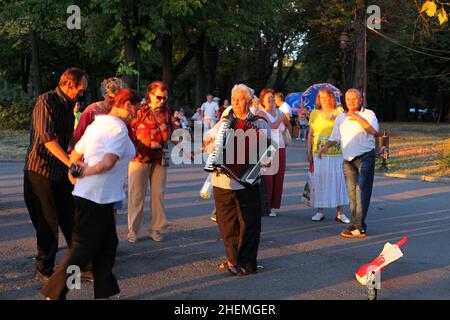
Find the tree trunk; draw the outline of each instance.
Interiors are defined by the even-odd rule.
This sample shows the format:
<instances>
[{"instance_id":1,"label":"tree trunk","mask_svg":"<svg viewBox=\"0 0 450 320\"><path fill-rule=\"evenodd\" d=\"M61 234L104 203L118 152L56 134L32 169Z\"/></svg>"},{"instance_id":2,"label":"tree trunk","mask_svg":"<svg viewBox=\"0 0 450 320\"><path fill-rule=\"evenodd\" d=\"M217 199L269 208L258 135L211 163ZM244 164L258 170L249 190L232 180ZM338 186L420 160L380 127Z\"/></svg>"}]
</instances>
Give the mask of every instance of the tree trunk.
<instances>
[{"instance_id":1,"label":"tree trunk","mask_svg":"<svg viewBox=\"0 0 450 320\"><path fill-rule=\"evenodd\" d=\"M160 48L162 63L162 80L170 86L173 82L173 65L172 61L173 51L173 38L169 35L165 34L161 36L161 48Z\"/></svg>"},{"instance_id":2,"label":"tree trunk","mask_svg":"<svg viewBox=\"0 0 450 320\"><path fill-rule=\"evenodd\" d=\"M36 97L41 94L41 83L39 63L39 47L38 43L39 43L38 35L34 29L30 28L30 39L32 55L31 60L31 82L32 86L31 90L32 94Z\"/></svg>"},{"instance_id":3,"label":"tree trunk","mask_svg":"<svg viewBox=\"0 0 450 320\"><path fill-rule=\"evenodd\" d=\"M260 92L265 86L266 84L264 80L265 76L265 69L267 68L268 62L268 50L265 45L265 38L262 36L258 36L257 42L258 48L257 72L255 73L257 74L256 79L256 89L255 87L256 92Z\"/></svg>"},{"instance_id":4,"label":"tree trunk","mask_svg":"<svg viewBox=\"0 0 450 320\"><path fill-rule=\"evenodd\" d=\"M366 6L364 0L356 0L356 11L355 38L355 59L354 80L353 87L361 91L364 96L365 84L365 39L366 23L365 19L366 13Z\"/></svg>"},{"instance_id":5,"label":"tree trunk","mask_svg":"<svg viewBox=\"0 0 450 320\"><path fill-rule=\"evenodd\" d=\"M23 92L28 93L28 86L30 74L30 58L28 57L26 57L21 59L21 84Z\"/></svg>"},{"instance_id":6,"label":"tree trunk","mask_svg":"<svg viewBox=\"0 0 450 320\"><path fill-rule=\"evenodd\" d=\"M138 10L137 5L135 1L133 1L131 13L127 15L122 16L122 24L124 28L124 57L124 61L126 65L131 67L139 72L138 67L138 57L139 53L138 46L139 41L138 37L134 31L135 24L138 23ZM122 76L124 80L130 88L138 90L137 85L137 75L131 74L126 74ZM130 7L127 1L122 1L123 7Z\"/></svg>"},{"instance_id":7,"label":"tree trunk","mask_svg":"<svg viewBox=\"0 0 450 320\"><path fill-rule=\"evenodd\" d=\"M173 36L164 34L166 35L160 35L161 43L161 47L159 48L161 53L162 71L162 80L167 83L170 89L178 77L185 69L194 56L191 46L189 46L188 50L181 60L174 66L173 47ZM167 24L167 30L172 30L171 26Z\"/></svg>"},{"instance_id":8,"label":"tree trunk","mask_svg":"<svg viewBox=\"0 0 450 320\"><path fill-rule=\"evenodd\" d=\"M138 48L136 39L126 36L125 39L125 61L126 65L130 65L134 69L138 68L137 67ZM137 86L137 75L126 74L122 76L125 82L126 82L129 87L136 90L137 89L136 84Z\"/></svg>"},{"instance_id":9,"label":"tree trunk","mask_svg":"<svg viewBox=\"0 0 450 320\"><path fill-rule=\"evenodd\" d=\"M292 61L292 65L289 68L284 77L282 82L282 86L280 91L282 91L283 92L287 85L287 82L289 78L294 70L299 60L299 56L295 61Z\"/></svg>"},{"instance_id":10,"label":"tree trunk","mask_svg":"<svg viewBox=\"0 0 450 320\"><path fill-rule=\"evenodd\" d=\"M275 91L282 91L283 89L283 84L282 86L283 78L283 65L284 55L283 51L279 49L277 55L277 72L275 86Z\"/></svg>"},{"instance_id":11,"label":"tree trunk","mask_svg":"<svg viewBox=\"0 0 450 320\"><path fill-rule=\"evenodd\" d=\"M271 48L268 42L263 36L259 36L257 40L258 45L259 49L258 52L259 52L258 56L257 65L257 75L255 93L261 91L267 86L267 82L272 74L274 66L275 61L271 61Z\"/></svg>"},{"instance_id":12,"label":"tree trunk","mask_svg":"<svg viewBox=\"0 0 450 320\"><path fill-rule=\"evenodd\" d=\"M438 89L436 103L437 109L438 107L438 112L437 119L432 119L438 124L440 124L443 119L441 118L444 116L443 111L444 111L444 107L443 94L441 89Z\"/></svg>"},{"instance_id":13,"label":"tree trunk","mask_svg":"<svg viewBox=\"0 0 450 320\"><path fill-rule=\"evenodd\" d=\"M206 53L208 72L207 86L206 91L214 95L214 96L218 96L219 94L216 84L216 76L218 64L219 56L219 50L217 46L211 46L208 41L206 51Z\"/></svg>"},{"instance_id":14,"label":"tree trunk","mask_svg":"<svg viewBox=\"0 0 450 320\"><path fill-rule=\"evenodd\" d=\"M196 72L196 94L195 103L196 107L200 107L200 106L205 99L206 91L206 76L204 64L204 53L205 35L206 34L202 33L194 48L195 52Z\"/></svg>"}]
</instances>

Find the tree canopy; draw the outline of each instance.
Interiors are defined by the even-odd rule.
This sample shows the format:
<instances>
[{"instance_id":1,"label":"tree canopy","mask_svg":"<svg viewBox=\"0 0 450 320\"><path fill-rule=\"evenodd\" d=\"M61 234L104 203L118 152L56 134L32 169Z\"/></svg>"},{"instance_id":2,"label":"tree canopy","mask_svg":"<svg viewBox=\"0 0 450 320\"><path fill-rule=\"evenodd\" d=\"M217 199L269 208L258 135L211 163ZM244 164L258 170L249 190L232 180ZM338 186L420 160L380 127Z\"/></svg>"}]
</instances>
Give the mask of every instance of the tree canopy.
<instances>
[{"instance_id":1,"label":"tree canopy","mask_svg":"<svg viewBox=\"0 0 450 320\"><path fill-rule=\"evenodd\" d=\"M209 92L223 99L228 98L232 85L243 81L258 91L268 86L285 93L302 91L315 82L329 82L344 90L353 87L362 88L365 39L367 39L367 104L375 110L382 120L406 120L409 106L415 105L433 107L440 115L440 120L448 119L450 94L450 29L448 19L450 5L447 1L423 0L376 1L381 13L381 30L366 29L368 0L269 0L261 1L239 0L166 0L81 0L76 3L81 12L81 29L68 29L66 22L70 15L66 10L74 1L62 0L3 0L0 4L0 96L2 87L13 88L35 96L56 86L59 76L65 68L75 66L85 69L90 77L86 103L99 98L99 84L105 77L122 76L129 85L143 93L151 81L161 79L169 84L171 96L170 104L175 108L182 106L194 111ZM343 35L349 39L346 43L339 43Z\"/></svg>"}]
</instances>

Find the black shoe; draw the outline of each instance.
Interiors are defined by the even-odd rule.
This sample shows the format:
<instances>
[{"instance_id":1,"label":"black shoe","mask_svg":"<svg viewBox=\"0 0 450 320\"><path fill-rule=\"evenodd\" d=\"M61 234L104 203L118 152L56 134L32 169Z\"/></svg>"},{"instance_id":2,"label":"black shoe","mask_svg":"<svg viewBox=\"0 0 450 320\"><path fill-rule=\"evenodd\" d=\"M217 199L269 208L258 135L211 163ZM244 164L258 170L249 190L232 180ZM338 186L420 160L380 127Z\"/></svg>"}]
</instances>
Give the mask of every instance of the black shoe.
<instances>
[{"instance_id":1,"label":"black shoe","mask_svg":"<svg viewBox=\"0 0 450 320\"><path fill-rule=\"evenodd\" d=\"M82 282L94 283L94 279L92 271L86 271L84 272L80 272L80 278Z\"/></svg>"},{"instance_id":2,"label":"black shoe","mask_svg":"<svg viewBox=\"0 0 450 320\"><path fill-rule=\"evenodd\" d=\"M38 282L46 283L49 279L51 275L48 275L43 273L39 271L36 271L35 276L35 280L40 281Z\"/></svg>"}]
</instances>

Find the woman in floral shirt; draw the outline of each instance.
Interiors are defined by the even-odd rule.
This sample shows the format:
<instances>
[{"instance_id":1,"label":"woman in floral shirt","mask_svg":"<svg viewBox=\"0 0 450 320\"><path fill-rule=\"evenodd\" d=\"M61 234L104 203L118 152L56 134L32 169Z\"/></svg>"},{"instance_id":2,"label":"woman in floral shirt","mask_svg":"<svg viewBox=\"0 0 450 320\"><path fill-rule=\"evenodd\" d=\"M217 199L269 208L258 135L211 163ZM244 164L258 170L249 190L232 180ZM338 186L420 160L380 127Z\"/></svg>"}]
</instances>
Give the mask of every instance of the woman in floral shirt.
<instances>
[{"instance_id":1,"label":"woman in floral shirt","mask_svg":"<svg viewBox=\"0 0 450 320\"><path fill-rule=\"evenodd\" d=\"M150 231L150 238L155 241L162 241L163 238L160 232L168 226L164 205L164 191L167 177L168 155L168 142L173 131L172 116L170 110L166 104L168 98L167 85L160 81L154 81L149 85L146 95L145 103L138 112L137 117L131 122L131 126L135 139L135 143L137 150L137 157L130 162L128 182L128 242L137 242L139 228L142 220L144 205L148 182L150 182L151 188L151 211L152 219Z\"/></svg>"}]
</instances>

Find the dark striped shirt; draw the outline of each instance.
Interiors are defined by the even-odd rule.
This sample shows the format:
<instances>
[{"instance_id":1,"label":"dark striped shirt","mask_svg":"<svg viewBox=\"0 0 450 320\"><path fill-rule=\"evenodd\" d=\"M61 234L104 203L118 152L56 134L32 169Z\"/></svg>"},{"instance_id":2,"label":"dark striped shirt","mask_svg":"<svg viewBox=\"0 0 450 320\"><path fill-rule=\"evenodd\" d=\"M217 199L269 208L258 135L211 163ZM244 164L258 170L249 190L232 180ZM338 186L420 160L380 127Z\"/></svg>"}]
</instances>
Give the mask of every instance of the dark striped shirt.
<instances>
[{"instance_id":1,"label":"dark striped shirt","mask_svg":"<svg viewBox=\"0 0 450 320\"><path fill-rule=\"evenodd\" d=\"M39 96L33 110L30 134L30 143L28 148L24 170L32 171L41 175L54 181L59 180L65 175L67 175L68 169L63 162L58 159L45 147L45 143L55 140L59 143L63 150L67 150L71 141L74 125L74 116L73 111L75 103L68 100L59 87L55 89Z\"/></svg>"}]
</instances>

